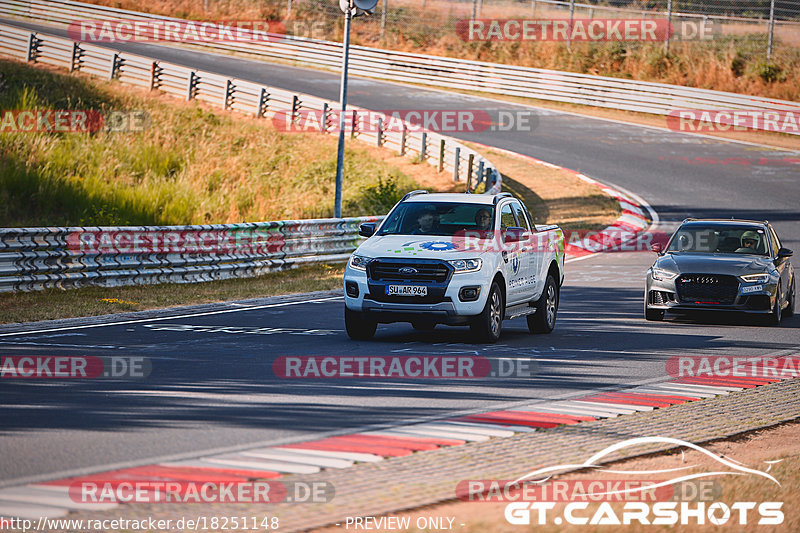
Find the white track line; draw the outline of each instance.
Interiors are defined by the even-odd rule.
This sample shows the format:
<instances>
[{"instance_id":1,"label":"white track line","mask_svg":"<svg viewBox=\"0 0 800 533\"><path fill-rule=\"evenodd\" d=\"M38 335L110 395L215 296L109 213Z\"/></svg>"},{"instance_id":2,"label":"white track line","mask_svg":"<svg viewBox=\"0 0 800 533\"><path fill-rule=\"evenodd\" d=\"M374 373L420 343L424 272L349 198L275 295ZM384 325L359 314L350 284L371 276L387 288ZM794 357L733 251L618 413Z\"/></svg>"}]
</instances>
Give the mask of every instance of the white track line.
<instances>
[{"instance_id":1,"label":"white track line","mask_svg":"<svg viewBox=\"0 0 800 533\"><path fill-rule=\"evenodd\" d=\"M344 298L341 296L335 296L318 299L268 304L222 310L152 318L131 320L104 323L62 327L56 328L5 333L0 333L0 337L11 336L23 336L33 334L70 330L112 326L147 322L151 322L169 320L230 313L262 309L322 302Z\"/></svg>"}]
</instances>

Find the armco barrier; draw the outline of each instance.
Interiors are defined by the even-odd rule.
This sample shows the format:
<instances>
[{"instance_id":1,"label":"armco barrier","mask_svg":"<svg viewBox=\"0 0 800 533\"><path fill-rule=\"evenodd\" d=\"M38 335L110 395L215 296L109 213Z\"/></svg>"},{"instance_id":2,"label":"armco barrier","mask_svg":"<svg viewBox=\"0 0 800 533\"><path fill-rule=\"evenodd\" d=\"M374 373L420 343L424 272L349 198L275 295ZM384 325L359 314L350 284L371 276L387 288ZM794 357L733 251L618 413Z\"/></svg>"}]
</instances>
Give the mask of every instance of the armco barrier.
<instances>
[{"instance_id":1,"label":"armco barrier","mask_svg":"<svg viewBox=\"0 0 800 533\"><path fill-rule=\"evenodd\" d=\"M109 286L171 282L194 282L237 277L250 277L272 270L313 262L345 260L358 242L357 223L380 218L368 217L198 226L94 228L20 228L0 229L0 292L34 290L52 287L68 288L90 285ZM263 117L282 113L293 118L305 111L321 112L327 133L339 134L329 127L336 103L299 93L295 93L135 55L0 24L0 55L63 67L151 89L157 89L188 100L195 98L230 109ZM464 181L473 192L480 187L486 193L500 192L501 178L493 164L478 153L450 137L408 125L403 130L366 128L350 123L346 127L351 136L383 146L388 146L410 157L420 157L440 170L452 172L453 181Z\"/></svg>"},{"instance_id":2,"label":"armco barrier","mask_svg":"<svg viewBox=\"0 0 800 533\"><path fill-rule=\"evenodd\" d=\"M664 115L681 110L736 110L798 113L800 105L796 102L732 93L633 80L467 60L402 52L351 45L350 74L375 78L470 90L502 95L524 97ZM240 52L282 61L291 61L328 69L340 69L341 43L286 35L274 35L271 40L245 43L225 42L195 43L191 45L224 52ZM4 0L0 5L0 15L33 20L65 27L76 20L152 20L175 21L179 19L64 0ZM768 128L770 124L760 121L754 128ZM786 131L797 135L800 131Z\"/></svg>"},{"instance_id":3,"label":"armco barrier","mask_svg":"<svg viewBox=\"0 0 800 533\"><path fill-rule=\"evenodd\" d=\"M234 224L145 227L72 227L50 228L0 228L0 292L39 290L52 287L71 288L93 285L106 287L170 282L185 283L254 276L271 271L315 262L344 261L359 243L358 224L365 222L377 222L383 217L360 217L354 218L305 220Z\"/></svg>"}]
</instances>

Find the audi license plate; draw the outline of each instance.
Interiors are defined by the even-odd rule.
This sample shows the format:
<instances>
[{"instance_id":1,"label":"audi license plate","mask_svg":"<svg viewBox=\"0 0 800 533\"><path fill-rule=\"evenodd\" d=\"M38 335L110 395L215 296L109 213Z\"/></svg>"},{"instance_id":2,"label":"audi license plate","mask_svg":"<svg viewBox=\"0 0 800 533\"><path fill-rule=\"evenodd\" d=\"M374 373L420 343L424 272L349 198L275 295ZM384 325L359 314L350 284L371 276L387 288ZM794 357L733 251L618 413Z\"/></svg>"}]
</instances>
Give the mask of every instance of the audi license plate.
<instances>
[{"instance_id":1,"label":"audi license plate","mask_svg":"<svg viewBox=\"0 0 800 533\"><path fill-rule=\"evenodd\" d=\"M423 297L427 295L427 286L409 285L387 285L385 288L386 295L393 296L402 296Z\"/></svg>"}]
</instances>

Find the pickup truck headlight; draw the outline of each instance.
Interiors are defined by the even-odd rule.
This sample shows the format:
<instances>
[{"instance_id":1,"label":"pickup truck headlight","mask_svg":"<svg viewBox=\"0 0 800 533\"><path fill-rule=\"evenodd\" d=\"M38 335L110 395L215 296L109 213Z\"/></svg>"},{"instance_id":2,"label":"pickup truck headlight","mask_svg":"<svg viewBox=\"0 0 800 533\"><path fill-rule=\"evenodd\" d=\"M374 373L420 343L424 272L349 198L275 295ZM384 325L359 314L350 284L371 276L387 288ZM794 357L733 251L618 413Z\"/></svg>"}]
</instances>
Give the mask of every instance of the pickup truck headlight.
<instances>
[{"instance_id":1,"label":"pickup truck headlight","mask_svg":"<svg viewBox=\"0 0 800 533\"><path fill-rule=\"evenodd\" d=\"M768 283L770 276L766 273L762 273L760 274L756 274L744 275L739 278L746 283Z\"/></svg>"},{"instance_id":2,"label":"pickup truck headlight","mask_svg":"<svg viewBox=\"0 0 800 533\"><path fill-rule=\"evenodd\" d=\"M450 260L449 262L451 266L455 269L455 273L460 273L475 272L480 270L482 266L482 259L460 259L458 260Z\"/></svg>"},{"instance_id":3,"label":"pickup truck headlight","mask_svg":"<svg viewBox=\"0 0 800 533\"><path fill-rule=\"evenodd\" d=\"M352 269L361 271L365 271L367 266L373 259L353 254L350 258L349 265Z\"/></svg>"},{"instance_id":4,"label":"pickup truck headlight","mask_svg":"<svg viewBox=\"0 0 800 533\"><path fill-rule=\"evenodd\" d=\"M653 280L660 281L669 281L677 277L678 273L664 270L656 268L652 268L652 276Z\"/></svg>"}]
</instances>

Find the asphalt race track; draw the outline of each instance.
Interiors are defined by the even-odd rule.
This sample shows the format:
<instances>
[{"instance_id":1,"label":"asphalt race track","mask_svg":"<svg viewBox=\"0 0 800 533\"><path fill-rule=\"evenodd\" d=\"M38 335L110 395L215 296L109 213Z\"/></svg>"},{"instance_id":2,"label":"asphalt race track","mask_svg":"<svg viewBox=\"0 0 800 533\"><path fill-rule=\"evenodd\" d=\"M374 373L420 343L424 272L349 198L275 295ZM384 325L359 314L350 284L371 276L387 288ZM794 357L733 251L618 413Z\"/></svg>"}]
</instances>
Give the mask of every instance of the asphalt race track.
<instances>
[{"instance_id":1,"label":"asphalt race track","mask_svg":"<svg viewBox=\"0 0 800 533\"><path fill-rule=\"evenodd\" d=\"M666 361L675 355L761 355L798 352L800 317L786 318L780 327L753 326L748 319L714 315L654 323L644 321L641 308L644 273L652 260L651 252L606 253L568 263L558 323L553 335L530 336L522 318L504 323L504 336L497 345L470 344L466 329L440 326L431 332L415 332L409 324L381 325L373 342L351 342L344 332L342 297L325 293L310 301L288 298L222 304L203 308L111 317L104 324L78 319L32 328L0 327L0 351L5 355L58 355L137 356L151 359L153 373L145 380L40 381L8 380L2 383L0 484L7 485L122 465L150 463L165 457L199 455L209 450L306 440L322 434L490 409L529 399L570 397L614 385L625 385L666 376ZM383 82L353 78L350 87L350 102L371 109L417 109L534 110L539 126L531 132L507 131L455 134L461 138L508 149L583 172L596 179L625 188L649 202L667 231L687 215L770 219L787 247L800 252L800 165L782 160L797 153L596 119ZM442 379L416 380L288 380L275 377L271 363L281 355L420 355L445 354L534 359L540 371L531 378L464 380ZM336 100L338 75L151 45L127 45L119 49ZM63 35L63 31L7 20L17 25Z\"/></svg>"}]
</instances>

